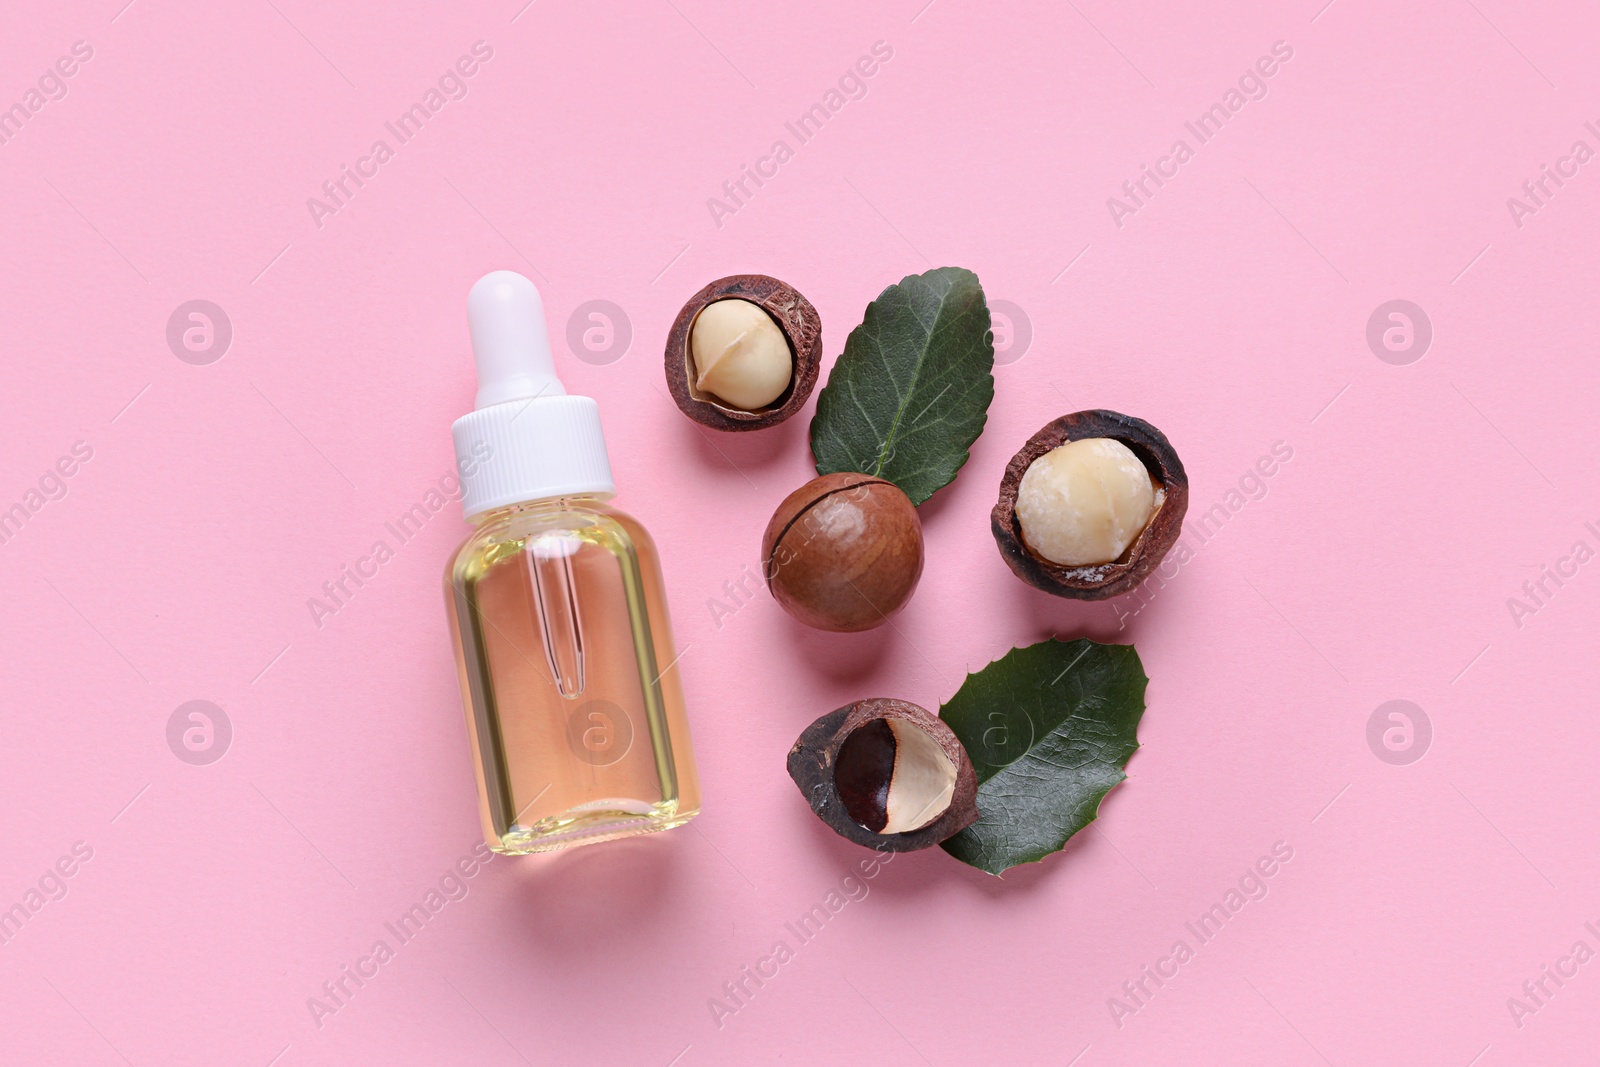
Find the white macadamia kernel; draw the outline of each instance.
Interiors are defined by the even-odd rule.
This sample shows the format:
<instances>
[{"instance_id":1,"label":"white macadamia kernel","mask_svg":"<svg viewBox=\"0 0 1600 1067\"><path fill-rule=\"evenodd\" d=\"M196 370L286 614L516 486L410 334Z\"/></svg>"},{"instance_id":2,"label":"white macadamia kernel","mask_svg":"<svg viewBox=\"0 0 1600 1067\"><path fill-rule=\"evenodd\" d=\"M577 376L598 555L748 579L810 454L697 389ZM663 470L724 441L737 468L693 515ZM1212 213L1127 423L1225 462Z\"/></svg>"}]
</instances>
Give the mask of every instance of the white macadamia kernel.
<instances>
[{"instance_id":1,"label":"white macadamia kernel","mask_svg":"<svg viewBox=\"0 0 1600 1067\"><path fill-rule=\"evenodd\" d=\"M957 780L957 769L935 739L920 727L900 719L886 719L895 740L895 758L886 800L887 821L880 833L891 834L917 830L935 821L949 809Z\"/></svg>"},{"instance_id":2,"label":"white macadamia kernel","mask_svg":"<svg viewBox=\"0 0 1600 1067\"><path fill-rule=\"evenodd\" d=\"M771 404L788 388L793 372L793 358L785 336L771 316L757 304L732 297L709 304L697 316L691 332L690 348L696 375L696 389L713 394L731 406L753 411Z\"/></svg>"},{"instance_id":3,"label":"white macadamia kernel","mask_svg":"<svg viewBox=\"0 0 1600 1067\"><path fill-rule=\"evenodd\" d=\"M1109 438L1088 438L1065 443L1035 460L1021 478L1015 510L1026 545L1043 558L1063 566L1101 565L1117 560L1146 527L1165 497L1137 456L1123 443Z\"/></svg>"}]
</instances>

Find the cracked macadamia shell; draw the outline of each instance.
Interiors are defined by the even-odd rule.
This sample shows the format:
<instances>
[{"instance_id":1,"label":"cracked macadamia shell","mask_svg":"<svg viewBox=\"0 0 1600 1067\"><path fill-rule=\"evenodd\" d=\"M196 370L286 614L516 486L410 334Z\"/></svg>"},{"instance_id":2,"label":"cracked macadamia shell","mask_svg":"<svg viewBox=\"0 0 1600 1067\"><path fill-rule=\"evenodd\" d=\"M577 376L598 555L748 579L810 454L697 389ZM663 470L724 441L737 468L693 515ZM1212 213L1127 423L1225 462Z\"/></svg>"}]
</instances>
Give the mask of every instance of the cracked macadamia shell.
<instances>
[{"instance_id":1,"label":"cracked macadamia shell","mask_svg":"<svg viewBox=\"0 0 1600 1067\"><path fill-rule=\"evenodd\" d=\"M935 845L977 821L977 780L969 756L953 732L941 719L913 703L889 698L874 698L850 704L818 719L798 738L788 757L788 771L812 809L825 824L849 840L882 851L913 851Z\"/></svg>"},{"instance_id":2,"label":"cracked macadamia shell","mask_svg":"<svg viewBox=\"0 0 1600 1067\"><path fill-rule=\"evenodd\" d=\"M727 431L747 431L775 425L788 419L803 406L815 387L822 356L821 316L805 297L781 280L763 275L748 274L725 277L708 284L686 302L672 325L665 346L665 375L669 393L684 415L709 428ZM778 353L773 337L762 322L748 316L763 313L785 342L789 363L786 376L773 363ZM698 364L694 343L698 334L703 342ZM722 366L723 357L738 357Z\"/></svg>"},{"instance_id":3,"label":"cracked macadamia shell","mask_svg":"<svg viewBox=\"0 0 1600 1067\"><path fill-rule=\"evenodd\" d=\"M1046 425L1027 442L1006 467L990 526L1003 559L1017 576L1037 588L1062 597L1091 600L1106 599L1131 591L1153 571L1179 538L1187 506L1188 482L1182 463L1166 437L1148 422L1108 410L1087 410L1064 416ZM1119 503L1085 509L1086 524L1069 514L1050 514L1052 508L1068 506L1074 484L1088 493L1103 476L1118 485ZM1152 512L1144 524L1137 523L1143 490L1119 451L1106 456L1055 451L1078 441L1099 453L1103 446L1090 444L1099 438L1118 443L1141 466L1148 477ZM1064 479L1054 478L1052 453L1067 460ZM1038 480L1028 476L1043 459ZM1113 547L1121 550L1106 559ZM1095 530L1095 520L1106 524Z\"/></svg>"}]
</instances>

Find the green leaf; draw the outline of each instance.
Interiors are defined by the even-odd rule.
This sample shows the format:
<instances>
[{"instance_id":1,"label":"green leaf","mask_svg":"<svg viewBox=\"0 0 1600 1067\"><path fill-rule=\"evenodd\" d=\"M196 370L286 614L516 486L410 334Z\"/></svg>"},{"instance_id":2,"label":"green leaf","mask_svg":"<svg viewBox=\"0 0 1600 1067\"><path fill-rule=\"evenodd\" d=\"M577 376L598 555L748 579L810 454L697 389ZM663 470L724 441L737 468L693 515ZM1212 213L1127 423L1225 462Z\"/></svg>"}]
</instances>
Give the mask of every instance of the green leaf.
<instances>
[{"instance_id":1,"label":"green leaf","mask_svg":"<svg viewBox=\"0 0 1600 1067\"><path fill-rule=\"evenodd\" d=\"M1145 706L1146 676L1133 646L1104 644L1081 638L1070 642L1049 640L1013 651L972 675L939 713L965 746L977 772L979 821L941 844L955 858L995 875L1021 863L1034 862L1062 848L1070 837L1094 819L1105 793L1125 778L1124 766L1138 746L1137 728Z\"/></svg>"},{"instance_id":2,"label":"green leaf","mask_svg":"<svg viewBox=\"0 0 1600 1067\"><path fill-rule=\"evenodd\" d=\"M884 478L899 486L916 505L922 503L954 478L982 430L994 392L992 339L989 312L977 275L962 268L946 267L903 278L868 305L863 323L852 331L819 396L810 438L819 473L857 472Z\"/></svg>"}]
</instances>

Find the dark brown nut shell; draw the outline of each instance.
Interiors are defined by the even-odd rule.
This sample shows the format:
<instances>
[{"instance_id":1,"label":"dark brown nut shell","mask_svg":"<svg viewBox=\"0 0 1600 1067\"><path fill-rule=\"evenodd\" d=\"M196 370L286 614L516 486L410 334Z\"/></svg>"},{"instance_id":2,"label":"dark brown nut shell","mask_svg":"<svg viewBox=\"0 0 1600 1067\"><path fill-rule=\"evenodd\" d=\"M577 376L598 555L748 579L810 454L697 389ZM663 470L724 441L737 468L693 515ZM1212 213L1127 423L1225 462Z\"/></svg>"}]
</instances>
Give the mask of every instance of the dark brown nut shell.
<instances>
[{"instance_id":1,"label":"dark brown nut shell","mask_svg":"<svg viewBox=\"0 0 1600 1067\"><path fill-rule=\"evenodd\" d=\"M787 759L787 770L815 814L835 832L855 843L880 851L903 852L925 849L950 837L977 821L977 778L968 754L952 730L939 718L911 702L889 698L872 698L847 705L817 719L796 741ZM920 828L899 833L874 833L852 816L836 780L840 753L853 734L879 720L899 720L917 727L935 742L957 771L951 801L939 818Z\"/></svg>"},{"instance_id":2,"label":"dark brown nut shell","mask_svg":"<svg viewBox=\"0 0 1600 1067\"><path fill-rule=\"evenodd\" d=\"M681 309L669 333L665 350L665 374L669 392L685 415L704 426L722 431L746 431L772 426L787 420L805 404L816 384L822 356L821 318L811 303L789 284L765 275L745 274L720 278L701 289ZM701 310L714 302L735 297L761 306L775 321L788 342L794 365L789 386L772 404L757 410L743 410L695 388L690 341L693 325Z\"/></svg>"},{"instance_id":3,"label":"dark brown nut shell","mask_svg":"<svg viewBox=\"0 0 1600 1067\"><path fill-rule=\"evenodd\" d=\"M1112 411L1095 409L1073 413L1054 420L1036 433L1010 461L1002 479L998 501L991 513L991 527L1003 559L1023 581L1053 595L1082 600L1102 600L1130 592L1154 570L1180 537L1188 499L1188 478L1179 457L1165 436L1148 422ZM1119 559L1104 565L1065 566L1045 559L1027 547L1015 511L1021 479L1034 461L1066 442L1090 438L1113 438L1128 447L1142 462L1166 497L1150 522Z\"/></svg>"},{"instance_id":4,"label":"dark brown nut shell","mask_svg":"<svg viewBox=\"0 0 1600 1067\"><path fill-rule=\"evenodd\" d=\"M809 626L835 632L857 632L879 626L908 602L920 577L924 564L923 536L915 506L898 486L882 479L855 473L836 473L815 478L782 500L763 533L762 556L765 579L771 594L792 617Z\"/></svg>"}]
</instances>

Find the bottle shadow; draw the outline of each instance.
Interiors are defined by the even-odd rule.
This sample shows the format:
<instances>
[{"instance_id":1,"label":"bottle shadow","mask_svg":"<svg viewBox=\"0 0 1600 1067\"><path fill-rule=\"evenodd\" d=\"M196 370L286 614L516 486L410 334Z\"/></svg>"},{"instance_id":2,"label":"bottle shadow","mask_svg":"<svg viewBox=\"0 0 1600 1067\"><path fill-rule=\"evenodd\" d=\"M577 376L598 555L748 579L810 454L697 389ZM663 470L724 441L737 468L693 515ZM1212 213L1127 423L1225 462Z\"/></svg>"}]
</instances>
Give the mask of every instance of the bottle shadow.
<instances>
[{"instance_id":1,"label":"bottle shadow","mask_svg":"<svg viewBox=\"0 0 1600 1067\"><path fill-rule=\"evenodd\" d=\"M516 901L504 909L506 934L542 955L589 954L634 940L657 925L662 915L673 909L671 888L679 879L684 850L673 847L672 834L658 833L535 856L507 858L498 875L502 890Z\"/></svg>"}]
</instances>

